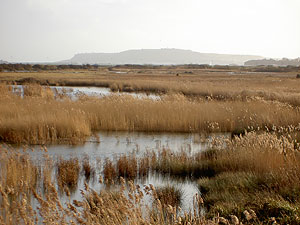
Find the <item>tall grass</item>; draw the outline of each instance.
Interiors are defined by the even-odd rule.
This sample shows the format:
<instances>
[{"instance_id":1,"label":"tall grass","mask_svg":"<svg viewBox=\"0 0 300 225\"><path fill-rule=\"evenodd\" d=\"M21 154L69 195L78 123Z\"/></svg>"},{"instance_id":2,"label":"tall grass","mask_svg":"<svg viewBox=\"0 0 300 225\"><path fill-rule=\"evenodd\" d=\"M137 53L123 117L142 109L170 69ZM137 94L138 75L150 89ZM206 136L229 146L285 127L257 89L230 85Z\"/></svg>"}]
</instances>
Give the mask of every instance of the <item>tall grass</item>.
<instances>
[{"instance_id":1,"label":"tall grass","mask_svg":"<svg viewBox=\"0 0 300 225\"><path fill-rule=\"evenodd\" d=\"M274 133L264 132L259 133L251 132L244 135L233 139L222 137L213 139L208 150L201 152L192 154L185 150L174 153L169 149L163 149L155 153L151 153L156 155L155 160L151 160L150 167L152 170L176 176L196 178L203 177L213 177L224 172L245 172L249 171L257 173L267 173L281 170L283 168L288 169L288 165L294 168L300 158L299 159L300 144L295 142L294 138L290 135L285 136ZM146 153L145 157L149 160L150 155ZM144 160L143 158L139 160Z\"/></svg>"},{"instance_id":2,"label":"tall grass","mask_svg":"<svg viewBox=\"0 0 300 225\"><path fill-rule=\"evenodd\" d=\"M255 130L276 127L286 127L290 125L297 126L300 122L299 110L288 105L273 101L266 101L259 99L246 101L231 101L227 102L211 101L192 101L181 95L175 94L164 97L161 101L157 101L149 99L137 99L131 96L110 96L102 98L81 97L78 101L72 101L67 98L56 100L56 99L40 96L30 96L23 98L14 95L4 88L0 95L0 139L7 142L39 144L63 142L77 143L85 140L97 130L118 131L153 131L158 132L162 131L173 132L229 132L247 130Z\"/></svg>"},{"instance_id":3,"label":"tall grass","mask_svg":"<svg viewBox=\"0 0 300 225\"><path fill-rule=\"evenodd\" d=\"M127 157L126 155L120 156L118 160L117 161L117 172L119 177L123 177L129 179L129 180L133 180L137 177L138 171L138 167L137 160L134 154L131 155ZM131 159L128 159L129 158Z\"/></svg>"},{"instance_id":4,"label":"tall grass","mask_svg":"<svg viewBox=\"0 0 300 225\"><path fill-rule=\"evenodd\" d=\"M157 197L160 201L162 205L169 205L173 207L179 207L181 203L183 193L182 192L179 188L175 186L167 185L168 186L160 187L156 188L156 191Z\"/></svg>"},{"instance_id":5,"label":"tall grass","mask_svg":"<svg viewBox=\"0 0 300 225\"><path fill-rule=\"evenodd\" d=\"M299 223L299 200L300 189L299 144L295 145L294 139L290 135L282 136L277 136L276 134L264 133L258 135L254 133L249 133L244 136L233 140L227 143L225 150L219 150L213 160L209 160L210 166L219 172L212 178L202 178L198 181L200 190L204 195L204 201L208 208L211 216L217 213L228 217L231 213L241 218L244 216L245 209L250 209L255 211L257 215L256 219L267 222L270 217L275 217L283 224L290 223L294 224Z\"/></svg>"},{"instance_id":6,"label":"tall grass","mask_svg":"<svg viewBox=\"0 0 300 225\"><path fill-rule=\"evenodd\" d=\"M92 178L94 180L96 175L96 171L94 167L90 164L90 161L88 156L84 157L84 158L82 162L82 171L84 175L86 180L88 181Z\"/></svg>"},{"instance_id":7,"label":"tall grass","mask_svg":"<svg viewBox=\"0 0 300 225\"><path fill-rule=\"evenodd\" d=\"M77 187L78 182L79 178L80 168L79 160L76 158L72 158L67 160L64 159L60 159L57 163L57 178L58 184L61 190L65 190L67 188L71 190L72 191L76 189Z\"/></svg>"}]
</instances>

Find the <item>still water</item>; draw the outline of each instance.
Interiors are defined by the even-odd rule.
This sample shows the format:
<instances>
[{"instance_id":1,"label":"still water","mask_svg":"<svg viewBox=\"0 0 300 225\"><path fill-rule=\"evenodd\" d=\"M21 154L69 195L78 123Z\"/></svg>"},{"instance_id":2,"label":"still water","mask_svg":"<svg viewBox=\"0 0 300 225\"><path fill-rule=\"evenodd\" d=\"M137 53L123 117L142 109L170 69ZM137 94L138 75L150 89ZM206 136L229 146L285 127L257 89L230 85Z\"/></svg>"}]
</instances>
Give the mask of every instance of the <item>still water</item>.
<instances>
[{"instance_id":1,"label":"still water","mask_svg":"<svg viewBox=\"0 0 300 225\"><path fill-rule=\"evenodd\" d=\"M218 136L225 136L228 134L211 134L209 135L185 133L154 133L132 132L98 132L99 142L92 138L83 145L69 146L71 145L47 145L47 155L55 162L61 158L65 159L76 158L80 161L88 157L90 163L96 170L95 180L91 179L89 182L90 187L96 191L99 191L107 186L98 182L98 177L102 175L103 163L106 158L113 160L124 154L136 153L136 157L144 156L142 155L147 151L158 151L166 148L175 152L178 151L186 151L191 154L202 151L208 148L213 137ZM145 177L136 179L134 182L142 186L152 184L156 187L160 187L169 185L173 186L174 185L183 192L181 207L184 211L189 211L193 205L193 198L199 191L196 182L189 179L176 179L172 177L155 173L150 173ZM34 161L43 165L43 161L45 152L37 150L41 148L39 146L29 146L36 150L28 152ZM79 180L78 188L71 193L71 200L80 200L81 198L80 189L84 189L84 185L85 177L82 175ZM62 201L67 201L68 199L65 195L61 195ZM54 170L53 176L55 176L55 172Z\"/></svg>"}]
</instances>

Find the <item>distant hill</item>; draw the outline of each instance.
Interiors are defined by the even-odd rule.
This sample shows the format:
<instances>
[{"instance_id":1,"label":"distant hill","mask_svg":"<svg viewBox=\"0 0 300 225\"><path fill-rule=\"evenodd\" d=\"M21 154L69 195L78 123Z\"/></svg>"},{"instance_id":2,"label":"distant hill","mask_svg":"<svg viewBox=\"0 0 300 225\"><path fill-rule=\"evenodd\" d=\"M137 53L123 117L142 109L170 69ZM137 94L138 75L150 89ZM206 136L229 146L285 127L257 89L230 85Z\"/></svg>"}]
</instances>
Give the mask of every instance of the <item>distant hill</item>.
<instances>
[{"instance_id":1,"label":"distant hill","mask_svg":"<svg viewBox=\"0 0 300 225\"><path fill-rule=\"evenodd\" d=\"M246 61L244 65L247 66L300 66L300 58L294 59L290 59L285 58L278 60L274 59L270 59L252 60Z\"/></svg>"},{"instance_id":2,"label":"distant hill","mask_svg":"<svg viewBox=\"0 0 300 225\"><path fill-rule=\"evenodd\" d=\"M55 64L88 64L111 65L134 64L142 64L165 65L192 64L201 64L224 65L234 64L239 65L244 65L244 62L251 60L264 59L261 56L247 55L215 54L216 53L201 53L189 50L173 49L143 49L139 50L131 50L125 51L118 53L85 53L77 54L69 60L60 61Z\"/></svg>"}]
</instances>

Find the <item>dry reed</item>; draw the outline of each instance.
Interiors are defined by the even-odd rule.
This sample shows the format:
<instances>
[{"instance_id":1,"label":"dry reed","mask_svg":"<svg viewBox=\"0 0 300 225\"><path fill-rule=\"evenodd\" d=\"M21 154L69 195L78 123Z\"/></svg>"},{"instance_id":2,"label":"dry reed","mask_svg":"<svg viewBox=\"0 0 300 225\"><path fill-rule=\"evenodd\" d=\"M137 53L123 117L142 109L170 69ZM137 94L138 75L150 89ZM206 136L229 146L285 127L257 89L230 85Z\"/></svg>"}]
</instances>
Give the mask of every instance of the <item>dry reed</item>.
<instances>
[{"instance_id":1,"label":"dry reed","mask_svg":"<svg viewBox=\"0 0 300 225\"><path fill-rule=\"evenodd\" d=\"M166 206L170 205L173 207L179 207L182 199L182 191L178 188L179 187L167 185L169 186L160 187L156 188L156 191L157 197L160 201L162 205L166 205Z\"/></svg>"},{"instance_id":2,"label":"dry reed","mask_svg":"<svg viewBox=\"0 0 300 225\"><path fill-rule=\"evenodd\" d=\"M131 155L127 157L128 156L124 155L119 157L116 164L117 170L117 176L119 177L123 177L130 180L134 180L137 176L138 167L137 160L134 154Z\"/></svg>"},{"instance_id":3,"label":"dry reed","mask_svg":"<svg viewBox=\"0 0 300 225\"><path fill-rule=\"evenodd\" d=\"M129 96L114 96L105 97L100 99L96 98L83 97L76 101L72 101L67 98L58 100L37 96L27 97L23 99L10 93L9 91L4 92L0 97L1 108L0 109L0 139L7 142L39 144L63 142L77 143L85 140L95 131L99 130L122 131L145 131L190 132L229 132L245 130L255 130L275 127L287 127L290 125L297 126L300 122L299 110L288 105L273 101L267 101L260 99L255 99L247 101L232 101L228 102L208 101L191 101L182 95L176 94L164 97L161 101L157 101L149 99L139 99Z\"/></svg>"},{"instance_id":4,"label":"dry reed","mask_svg":"<svg viewBox=\"0 0 300 225\"><path fill-rule=\"evenodd\" d=\"M300 107L299 92L300 94L299 83L294 72L282 72L278 73L266 72L257 72L253 71L254 68L241 67L213 68L191 68L188 66L175 67L165 66L167 67L130 68L122 67L113 69L105 67L100 68L96 71L92 71L84 70L76 73L72 70L68 70L45 72L23 73L6 73L0 80L11 82L16 82L23 84L29 81L46 85L75 86L87 86L110 87L112 91L142 92L153 93L180 93L190 97L199 97L217 100L243 100L258 97L272 101L274 100ZM118 71L127 72L124 74L118 74L113 72ZM175 75L180 74L180 76Z\"/></svg>"},{"instance_id":5,"label":"dry reed","mask_svg":"<svg viewBox=\"0 0 300 225\"><path fill-rule=\"evenodd\" d=\"M96 175L96 171L94 167L90 164L89 157L87 156L85 157L84 158L82 162L82 170L86 180L88 181L92 178L94 180Z\"/></svg>"},{"instance_id":6,"label":"dry reed","mask_svg":"<svg viewBox=\"0 0 300 225\"><path fill-rule=\"evenodd\" d=\"M80 169L79 160L76 158L72 158L67 160L61 159L57 162L57 178L58 184L61 190L65 190L66 187L72 191L76 189L77 187L79 177Z\"/></svg>"}]
</instances>

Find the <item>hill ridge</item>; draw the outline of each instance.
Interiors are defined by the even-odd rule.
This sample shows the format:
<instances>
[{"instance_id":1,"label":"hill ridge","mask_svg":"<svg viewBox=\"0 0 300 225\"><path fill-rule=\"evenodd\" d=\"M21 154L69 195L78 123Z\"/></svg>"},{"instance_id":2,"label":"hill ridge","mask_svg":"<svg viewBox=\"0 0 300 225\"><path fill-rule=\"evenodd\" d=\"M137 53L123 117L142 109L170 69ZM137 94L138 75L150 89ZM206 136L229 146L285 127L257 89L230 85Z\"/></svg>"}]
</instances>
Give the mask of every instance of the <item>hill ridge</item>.
<instances>
[{"instance_id":1,"label":"hill ridge","mask_svg":"<svg viewBox=\"0 0 300 225\"><path fill-rule=\"evenodd\" d=\"M202 53L190 50L177 49L173 48L164 48L162 49L134 49L126 50L121 52L113 53L79 53L74 55L71 59L58 62L58 63L69 64L100 64L106 65L139 64L169 65L188 64L213 64L226 65L230 64L243 65L245 61L263 59L261 56L249 55L228 54L210 53Z\"/></svg>"}]
</instances>

